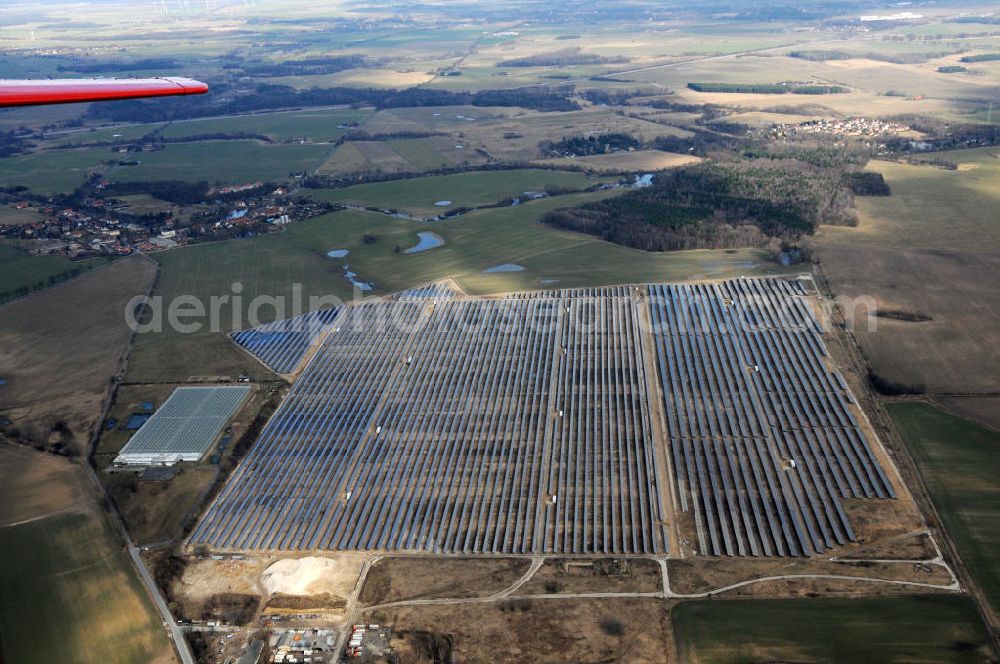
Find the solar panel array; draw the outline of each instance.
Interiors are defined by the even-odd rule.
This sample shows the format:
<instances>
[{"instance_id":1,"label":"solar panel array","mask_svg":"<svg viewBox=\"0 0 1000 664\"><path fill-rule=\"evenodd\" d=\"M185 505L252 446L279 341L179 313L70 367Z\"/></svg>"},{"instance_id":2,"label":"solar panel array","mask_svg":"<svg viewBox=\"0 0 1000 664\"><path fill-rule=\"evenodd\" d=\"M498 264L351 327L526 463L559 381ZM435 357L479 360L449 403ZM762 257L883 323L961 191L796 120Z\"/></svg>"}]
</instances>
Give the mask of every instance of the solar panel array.
<instances>
[{"instance_id":1,"label":"solar panel array","mask_svg":"<svg viewBox=\"0 0 1000 664\"><path fill-rule=\"evenodd\" d=\"M888 498L894 492L853 414L844 379L831 368L818 324L799 281L741 279L713 284L629 286L541 291L488 299L453 299L443 283L346 308L257 442L198 525L190 541L223 548L261 550L396 550L444 552L653 554L667 550L665 499L672 469L680 509L692 514L701 552L712 555L810 555L855 539L842 502L846 498Z\"/></svg>"},{"instance_id":2,"label":"solar panel array","mask_svg":"<svg viewBox=\"0 0 1000 664\"><path fill-rule=\"evenodd\" d=\"M285 374L294 372L308 349L315 339L326 330L338 314L339 308L328 308L315 311L248 329L231 333L232 339L278 374Z\"/></svg>"},{"instance_id":3,"label":"solar panel array","mask_svg":"<svg viewBox=\"0 0 1000 664\"><path fill-rule=\"evenodd\" d=\"M763 279L739 279L718 284L649 286L650 306L675 475L683 511L693 510L702 553L718 555L810 555L855 539L840 498L893 497L892 488L849 408L844 380L823 360L827 354L816 319L800 296L805 293L797 282Z\"/></svg>"},{"instance_id":4,"label":"solar panel array","mask_svg":"<svg viewBox=\"0 0 1000 664\"><path fill-rule=\"evenodd\" d=\"M454 298L458 294L447 282L436 282L399 292L397 296L398 300L449 300Z\"/></svg>"},{"instance_id":5,"label":"solar panel array","mask_svg":"<svg viewBox=\"0 0 1000 664\"><path fill-rule=\"evenodd\" d=\"M656 553L666 550L663 513L648 406L643 345L637 342L639 303L627 297L590 297L417 302L399 301L364 304L349 308L195 531L191 541L239 549L369 549L520 553L541 551L595 553Z\"/></svg>"},{"instance_id":6,"label":"solar panel array","mask_svg":"<svg viewBox=\"0 0 1000 664\"><path fill-rule=\"evenodd\" d=\"M177 388L160 408L136 432L115 459L115 463L134 464L170 463L178 461L197 461L203 456L227 422L235 413L252 390L249 386L200 386Z\"/></svg>"}]
</instances>

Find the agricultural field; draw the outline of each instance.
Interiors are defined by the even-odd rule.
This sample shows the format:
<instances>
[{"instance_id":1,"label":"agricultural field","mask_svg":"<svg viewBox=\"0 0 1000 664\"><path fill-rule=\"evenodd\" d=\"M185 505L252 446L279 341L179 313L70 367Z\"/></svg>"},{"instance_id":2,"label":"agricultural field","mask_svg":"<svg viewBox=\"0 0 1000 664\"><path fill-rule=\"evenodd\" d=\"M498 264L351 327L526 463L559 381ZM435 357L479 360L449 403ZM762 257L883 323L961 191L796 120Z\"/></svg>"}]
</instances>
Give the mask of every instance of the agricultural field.
<instances>
[{"instance_id":1,"label":"agricultural field","mask_svg":"<svg viewBox=\"0 0 1000 664\"><path fill-rule=\"evenodd\" d=\"M137 140L164 127L164 123L150 123L144 124L119 125L105 128L101 127L92 127L88 129L77 129L47 134L46 147L59 147L77 144L85 144L106 142L115 144L119 144Z\"/></svg>"},{"instance_id":2,"label":"agricultural field","mask_svg":"<svg viewBox=\"0 0 1000 664\"><path fill-rule=\"evenodd\" d=\"M486 159L473 148L448 137L434 136L426 138L418 138L381 141L350 141L338 146L326 161L317 169L317 173L336 176L360 172L402 173L417 172L466 165L477 165L485 163Z\"/></svg>"},{"instance_id":3,"label":"agricultural field","mask_svg":"<svg viewBox=\"0 0 1000 664\"><path fill-rule=\"evenodd\" d=\"M6 244L0 244L0 301L15 298L21 289L38 290L66 277L74 270L86 271L107 263L107 259L99 258L82 261L75 261L63 256L37 256Z\"/></svg>"},{"instance_id":4,"label":"agricultural field","mask_svg":"<svg viewBox=\"0 0 1000 664\"><path fill-rule=\"evenodd\" d=\"M672 608L671 617L680 662L702 664L751 661L787 661L881 663L886 662L940 662L985 663L993 661L994 653L974 605L966 597L946 596L836 599L827 598L686 602Z\"/></svg>"},{"instance_id":5,"label":"agricultural field","mask_svg":"<svg viewBox=\"0 0 1000 664\"><path fill-rule=\"evenodd\" d=\"M1000 313L995 306L995 276L1000 268L1000 256L990 252L956 252L945 250L913 250L871 246L825 245L821 239L817 244L821 271L836 296L843 298L842 305L854 318L853 330L875 374L900 385L907 390L939 394L995 393L1000 385L1000 377L996 370L1000 357ZM881 311L883 316L871 316L872 311ZM868 270L874 264L879 270Z\"/></svg>"},{"instance_id":6,"label":"agricultural field","mask_svg":"<svg viewBox=\"0 0 1000 664\"><path fill-rule=\"evenodd\" d=\"M427 177L407 178L329 190L306 190L304 195L314 199L357 206L368 206L399 211L412 216L431 217L459 208L470 208L497 203L504 200L522 197L527 192L544 192L548 189L564 190L579 190L602 183L581 173L538 169L518 169L503 171L486 171Z\"/></svg>"},{"instance_id":7,"label":"agricultural field","mask_svg":"<svg viewBox=\"0 0 1000 664\"><path fill-rule=\"evenodd\" d=\"M856 40L827 49L851 53L853 44L859 57L842 60L815 61L787 56L793 50L744 56L737 58L713 59L674 64L631 74L635 80L666 87L675 91L677 99L697 103L714 103L746 109L764 110L779 105L791 108L818 104L826 108L828 113L843 115L889 116L910 113L953 119L985 107L998 93L997 81L988 77L939 74L936 69L946 60L923 63L901 64L869 59L862 56L885 46L881 43ZM817 95L696 92L685 87L691 82L770 84L790 81L843 86L850 89L848 93ZM928 50L950 50L946 46L931 44L923 47ZM899 53L885 52L878 57L899 57ZM803 110L802 115L813 115Z\"/></svg>"},{"instance_id":8,"label":"agricultural field","mask_svg":"<svg viewBox=\"0 0 1000 664\"><path fill-rule=\"evenodd\" d=\"M84 183L90 174L106 169L105 162L118 159L107 149L72 149L66 150L39 152L0 159L0 186L6 187L27 186L32 193L47 195L71 192Z\"/></svg>"},{"instance_id":9,"label":"agricultural field","mask_svg":"<svg viewBox=\"0 0 1000 664\"><path fill-rule=\"evenodd\" d=\"M996 489L996 478L1000 469L1000 434L943 411L925 402L898 402L885 405L902 438L911 452L936 508L963 561L988 598L995 612L1000 612L1000 497Z\"/></svg>"},{"instance_id":10,"label":"agricultural field","mask_svg":"<svg viewBox=\"0 0 1000 664\"><path fill-rule=\"evenodd\" d=\"M130 334L124 315L126 304L132 297L146 293L154 278L155 266L151 261L137 257L117 261L105 267L0 308L0 376L7 381L0 388L0 401L6 414L13 422L7 433L16 429L21 437L43 445L57 445L70 453L82 451L101 409L101 404L111 378L117 374Z\"/></svg>"},{"instance_id":11,"label":"agricultural field","mask_svg":"<svg viewBox=\"0 0 1000 664\"><path fill-rule=\"evenodd\" d=\"M190 182L206 181L212 183L238 184L259 181L286 181L292 172L313 171L329 150L328 146L312 144L269 144L246 140L229 141L204 141L169 144L161 151L140 153L129 157L141 162L136 166L117 166L106 176L110 179L124 182L141 181L180 180Z\"/></svg>"},{"instance_id":12,"label":"agricultural field","mask_svg":"<svg viewBox=\"0 0 1000 664\"><path fill-rule=\"evenodd\" d=\"M4 551L4 564L0 570L0 659L11 662L128 663L139 661L168 664L176 661L159 619L137 579L129 561L95 502L88 497L91 490L80 469L68 461L21 448L0 447L0 480L8 493L0 512L0 544Z\"/></svg>"},{"instance_id":13,"label":"agricultural field","mask_svg":"<svg viewBox=\"0 0 1000 664\"><path fill-rule=\"evenodd\" d=\"M265 135L276 141L295 141L304 139L313 142L333 142L348 131L347 126L362 123L372 115L371 111L342 108L251 114L224 118L177 121L166 125L159 134L165 138L178 138L219 133L253 133Z\"/></svg>"},{"instance_id":14,"label":"agricultural field","mask_svg":"<svg viewBox=\"0 0 1000 664\"><path fill-rule=\"evenodd\" d=\"M929 155L914 156L909 164L883 161L871 161L865 170L882 173L893 195L885 197L859 197L856 202L860 222L856 228L840 227L825 227L822 233L822 242L832 244L870 245L914 249L932 249L958 251L1000 251L1000 225L993 222L1000 199L1000 147L938 152ZM925 163L931 159L956 165L954 170Z\"/></svg>"},{"instance_id":15,"label":"agricultural field","mask_svg":"<svg viewBox=\"0 0 1000 664\"><path fill-rule=\"evenodd\" d=\"M989 303L995 300L995 276L999 267L1000 230L992 221L1000 196L996 183L1000 173L1000 161L997 148L934 153L931 157L956 163L954 171L938 166L872 162L868 168L883 173L892 193L889 197L858 197L859 223L857 227L823 227L815 239L820 268L835 295L856 299L849 303L857 315L855 332L876 374L907 386L922 386L930 393L991 393L1000 388L1000 378L994 369L1000 361L1000 312ZM892 317L868 317L868 301ZM879 270L864 269L875 264Z\"/></svg>"}]
</instances>

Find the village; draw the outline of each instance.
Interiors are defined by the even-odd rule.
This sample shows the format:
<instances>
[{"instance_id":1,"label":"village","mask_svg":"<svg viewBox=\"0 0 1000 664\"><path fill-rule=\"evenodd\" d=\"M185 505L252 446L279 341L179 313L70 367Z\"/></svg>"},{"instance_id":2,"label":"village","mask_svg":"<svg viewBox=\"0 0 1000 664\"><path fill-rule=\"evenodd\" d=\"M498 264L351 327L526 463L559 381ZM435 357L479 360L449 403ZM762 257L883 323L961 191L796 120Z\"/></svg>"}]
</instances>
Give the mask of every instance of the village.
<instances>
[{"instance_id":1,"label":"village","mask_svg":"<svg viewBox=\"0 0 1000 664\"><path fill-rule=\"evenodd\" d=\"M21 192L0 192L0 205L20 211L35 212L34 220L18 223L0 224L0 239L19 241L22 247L36 255L61 255L73 258L84 258L99 255L129 255L136 252L153 252L202 242L263 234L276 231L286 224L314 217L329 211L329 204L293 198L287 188L268 186L260 182L224 187L208 193L215 198L186 210L170 207L156 215L135 208L117 197L102 197L101 192L109 186L108 182L99 180L94 183L91 193L64 204L25 195Z\"/></svg>"}]
</instances>

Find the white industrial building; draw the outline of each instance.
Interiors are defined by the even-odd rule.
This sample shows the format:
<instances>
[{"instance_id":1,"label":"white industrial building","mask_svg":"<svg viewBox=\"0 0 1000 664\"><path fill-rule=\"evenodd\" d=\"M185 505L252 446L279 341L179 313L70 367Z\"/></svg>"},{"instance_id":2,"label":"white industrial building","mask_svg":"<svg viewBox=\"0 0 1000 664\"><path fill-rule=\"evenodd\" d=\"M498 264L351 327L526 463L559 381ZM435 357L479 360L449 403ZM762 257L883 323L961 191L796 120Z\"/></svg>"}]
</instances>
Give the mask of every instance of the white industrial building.
<instances>
[{"instance_id":1,"label":"white industrial building","mask_svg":"<svg viewBox=\"0 0 1000 664\"><path fill-rule=\"evenodd\" d=\"M131 466L170 465L183 461L196 462L202 459L228 422L239 409L251 392L251 386L231 386L178 387L162 406L138 430L114 460L114 464Z\"/></svg>"}]
</instances>

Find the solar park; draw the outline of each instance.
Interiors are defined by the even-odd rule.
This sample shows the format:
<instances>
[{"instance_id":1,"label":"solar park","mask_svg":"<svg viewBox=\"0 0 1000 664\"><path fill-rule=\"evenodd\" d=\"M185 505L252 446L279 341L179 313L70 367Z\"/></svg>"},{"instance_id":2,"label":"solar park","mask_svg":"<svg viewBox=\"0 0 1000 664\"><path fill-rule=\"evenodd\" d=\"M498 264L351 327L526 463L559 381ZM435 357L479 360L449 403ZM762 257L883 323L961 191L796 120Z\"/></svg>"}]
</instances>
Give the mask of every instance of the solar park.
<instances>
[{"instance_id":1,"label":"solar park","mask_svg":"<svg viewBox=\"0 0 1000 664\"><path fill-rule=\"evenodd\" d=\"M284 401L193 532L190 542L222 549L271 551L342 550L503 554L667 554L675 509L694 518L699 550L706 555L795 556L818 553L856 539L842 502L846 498L889 499L895 494L858 419L862 416L841 376L832 366L810 303L811 281L774 279L743 279L705 284L628 286L546 291L477 298L433 285L344 307L312 343L319 344Z\"/></svg>"}]
</instances>

